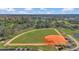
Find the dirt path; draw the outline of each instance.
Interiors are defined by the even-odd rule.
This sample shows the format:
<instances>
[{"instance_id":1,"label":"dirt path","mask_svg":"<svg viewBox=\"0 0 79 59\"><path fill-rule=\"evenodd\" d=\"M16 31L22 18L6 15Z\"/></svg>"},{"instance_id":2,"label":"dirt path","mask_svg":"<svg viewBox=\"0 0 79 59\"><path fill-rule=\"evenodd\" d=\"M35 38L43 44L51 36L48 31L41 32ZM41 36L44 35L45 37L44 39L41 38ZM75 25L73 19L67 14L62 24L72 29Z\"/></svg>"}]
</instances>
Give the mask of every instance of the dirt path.
<instances>
[{"instance_id":1,"label":"dirt path","mask_svg":"<svg viewBox=\"0 0 79 59\"><path fill-rule=\"evenodd\" d=\"M66 35L70 38L78 45L79 45L75 38L74 39L71 35L67 34ZM55 30L59 35L63 36L56 28Z\"/></svg>"},{"instance_id":2,"label":"dirt path","mask_svg":"<svg viewBox=\"0 0 79 59\"><path fill-rule=\"evenodd\" d=\"M14 43L12 44L12 43L8 45L10 46L43 46L48 45L50 44L42 43Z\"/></svg>"},{"instance_id":3,"label":"dirt path","mask_svg":"<svg viewBox=\"0 0 79 59\"><path fill-rule=\"evenodd\" d=\"M11 39L3 45L6 46L10 44L13 40L22 35L27 33L32 32L38 30L44 30L48 28L43 28L45 29L36 29L25 32L18 35ZM47 29L51 29L53 28L49 28Z\"/></svg>"},{"instance_id":4,"label":"dirt path","mask_svg":"<svg viewBox=\"0 0 79 59\"><path fill-rule=\"evenodd\" d=\"M73 40L76 44L77 46L74 48L70 50L78 49L77 48L79 47L79 43L77 42L75 38L74 38L70 35L67 34L67 36L71 38L72 40L73 38Z\"/></svg>"},{"instance_id":5,"label":"dirt path","mask_svg":"<svg viewBox=\"0 0 79 59\"><path fill-rule=\"evenodd\" d=\"M77 47L76 47L72 49L69 50L72 50L77 49L79 47L79 43L76 41L77 40L70 35L68 34L65 34L70 38L76 43ZM57 29L53 29L60 35L63 36Z\"/></svg>"},{"instance_id":6,"label":"dirt path","mask_svg":"<svg viewBox=\"0 0 79 59\"><path fill-rule=\"evenodd\" d=\"M9 45L13 40L22 35L30 32L37 31L35 30L30 30L32 31L28 31L20 34L11 39L7 42L4 44L4 46Z\"/></svg>"},{"instance_id":7,"label":"dirt path","mask_svg":"<svg viewBox=\"0 0 79 59\"><path fill-rule=\"evenodd\" d=\"M61 36L63 36L57 29L53 29Z\"/></svg>"}]
</instances>

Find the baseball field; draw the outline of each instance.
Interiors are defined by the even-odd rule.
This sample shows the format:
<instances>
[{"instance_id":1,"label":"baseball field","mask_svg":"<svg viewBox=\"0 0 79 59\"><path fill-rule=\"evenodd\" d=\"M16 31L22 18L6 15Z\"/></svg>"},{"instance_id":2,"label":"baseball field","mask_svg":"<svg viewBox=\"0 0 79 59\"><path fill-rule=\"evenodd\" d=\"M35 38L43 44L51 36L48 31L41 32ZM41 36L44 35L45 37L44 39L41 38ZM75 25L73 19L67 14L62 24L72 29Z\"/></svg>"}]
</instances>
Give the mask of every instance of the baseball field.
<instances>
[{"instance_id":1,"label":"baseball field","mask_svg":"<svg viewBox=\"0 0 79 59\"><path fill-rule=\"evenodd\" d=\"M24 32L12 38L12 39L9 40L4 44L5 47L9 47L9 48L33 48L33 49L39 49L39 50L43 50L43 51L56 51L57 50L56 47L53 46L53 45L48 45L48 44L44 43L46 41L44 39L45 36L47 36L47 35L59 35L59 36L68 37L67 34L69 35L73 34L74 31L72 31L67 29L67 30L65 30L63 29L64 32L62 32L62 30L59 29L56 29L56 28L32 29L32 30L28 30L28 31ZM65 32L65 33L64 33Z\"/></svg>"}]
</instances>

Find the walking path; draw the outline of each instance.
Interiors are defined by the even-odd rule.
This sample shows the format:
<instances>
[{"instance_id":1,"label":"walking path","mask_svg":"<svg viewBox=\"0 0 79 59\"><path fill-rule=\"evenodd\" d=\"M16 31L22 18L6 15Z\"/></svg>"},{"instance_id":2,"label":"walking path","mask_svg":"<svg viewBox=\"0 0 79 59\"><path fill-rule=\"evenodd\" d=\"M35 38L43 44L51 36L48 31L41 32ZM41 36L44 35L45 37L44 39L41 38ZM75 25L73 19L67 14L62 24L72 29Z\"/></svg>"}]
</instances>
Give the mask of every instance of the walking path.
<instances>
[{"instance_id":1,"label":"walking path","mask_svg":"<svg viewBox=\"0 0 79 59\"><path fill-rule=\"evenodd\" d=\"M36 31L36 29L34 30L28 31L20 34L11 39L3 45L5 46L9 45L10 46L17 46L15 45L19 46L30 45L36 46L39 45L47 45L49 44L41 43L32 43L34 44L29 43L25 44L21 43L15 43L17 44L13 43L13 45L11 42L18 37L24 34L31 32ZM74 50L78 48L79 48L79 45L75 38L74 39L71 35L67 34L66 35L72 39L77 45L78 46L70 50ZM54 30L61 36L64 36L55 28ZM37 29L40 30L45 30L43 29ZM51 28L50 27L50 29L51 29ZM10 45L10 43L11 43L11 44Z\"/></svg>"},{"instance_id":2,"label":"walking path","mask_svg":"<svg viewBox=\"0 0 79 59\"><path fill-rule=\"evenodd\" d=\"M70 35L68 34L65 34L75 42L77 46L74 48L69 50L74 50L78 48L79 48L79 43L76 41L77 40ZM59 35L63 36L56 28L55 30Z\"/></svg>"},{"instance_id":3,"label":"walking path","mask_svg":"<svg viewBox=\"0 0 79 59\"><path fill-rule=\"evenodd\" d=\"M14 43L12 44L12 43L8 45L10 46L43 46L48 45L50 44L42 43Z\"/></svg>"},{"instance_id":4,"label":"walking path","mask_svg":"<svg viewBox=\"0 0 79 59\"><path fill-rule=\"evenodd\" d=\"M37 31L35 30L30 30L32 31L28 31L20 34L11 39L7 42L4 44L4 46L9 45L13 40L22 35L30 32Z\"/></svg>"},{"instance_id":5,"label":"walking path","mask_svg":"<svg viewBox=\"0 0 79 59\"><path fill-rule=\"evenodd\" d=\"M11 39L7 42L3 45L6 46L10 44L13 40L24 34L31 32L38 30L45 30L46 28L42 29L36 29L25 32L18 35ZM49 28L47 29L51 29L53 28Z\"/></svg>"},{"instance_id":6,"label":"walking path","mask_svg":"<svg viewBox=\"0 0 79 59\"><path fill-rule=\"evenodd\" d=\"M67 36L71 38L76 44L78 46L74 47L76 48L70 49L71 51L76 49L79 48L79 44L76 40L76 39L72 37L72 36L67 34Z\"/></svg>"}]
</instances>

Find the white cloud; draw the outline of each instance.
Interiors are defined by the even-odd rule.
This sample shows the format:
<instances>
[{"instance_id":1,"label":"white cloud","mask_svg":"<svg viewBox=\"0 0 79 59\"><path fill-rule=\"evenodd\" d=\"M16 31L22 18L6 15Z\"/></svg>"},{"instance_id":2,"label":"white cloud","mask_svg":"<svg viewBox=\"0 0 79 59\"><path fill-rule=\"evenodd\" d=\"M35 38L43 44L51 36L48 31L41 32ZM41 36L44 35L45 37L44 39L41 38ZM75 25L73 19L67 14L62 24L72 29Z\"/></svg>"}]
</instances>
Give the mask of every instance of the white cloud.
<instances>
[{"instance_id":1,"label":"white cloud","mask_svg":"<svg viewBox=\"0 0 79 59\"><path fill-rule=\"evenodd\" d=\"M16 13L21 14L32 14L34 12L28 11L19 11Z\"/></svg>"},{"instance_id":2,"label":"white cloud","mask_svg":"<svg viewBox=\"0 0 79 59\"><path fill-rule=\"evenodd\" d=\"M74 8L63 8L60 13L61 14L70 14L76 9Z\"/></svg>"},{"instance_id":3,"label":"white cloud","mask_svg":"<svg viewBox=\"0 0 79 59\"><path fill-rule=\"evenodd\" d=\"M15 11L15 9L13 8L0 8L0 10L7 11Z\"/></svg>"},{"instance_id":4,"label":"white cloud","mask_svg":"<svg viewBox=\"0 0 79 59\"><path fill-rule=\"evenodd\" d=\"M46 8L40 8L40 10L46 10Z\"/></svg>"},{"instance_id":5,"label":"white cloud","mask_svg":"<svg viewBox=\"0 0 79 59\"><path fill-rule=\"evenodd\" d=\"M15 9L11 8L7 8L7 11L15 11Z\"/></svg>"},{"instance_id":6,"label":"white cloud","mask_svg":"<svg viewBox=\"0 0 79 59\"><path fill-rule=\"evenodd\" d=\"M26 8L23 10L32 10L32 8Z\"/></svg>"},{"instance_id":7,"label":"white cloud","mask_svg":"<svg viewBox=\"0 0 79 59\"><path fill-rule=\"evenodd\" d=\"M61 11L73 11L75 9L73 8L65 8Z\"/></svg>"},{"instance_id":8,"label":"white cloud","mask_svg":"<svg viewBox=\"0 0 79 59\"><path fill-rule=\"evenodd\" d=\"M27 14L27 12L23 11L20 11L16 13L20 14Z\"/></svg>"}]
</instances>

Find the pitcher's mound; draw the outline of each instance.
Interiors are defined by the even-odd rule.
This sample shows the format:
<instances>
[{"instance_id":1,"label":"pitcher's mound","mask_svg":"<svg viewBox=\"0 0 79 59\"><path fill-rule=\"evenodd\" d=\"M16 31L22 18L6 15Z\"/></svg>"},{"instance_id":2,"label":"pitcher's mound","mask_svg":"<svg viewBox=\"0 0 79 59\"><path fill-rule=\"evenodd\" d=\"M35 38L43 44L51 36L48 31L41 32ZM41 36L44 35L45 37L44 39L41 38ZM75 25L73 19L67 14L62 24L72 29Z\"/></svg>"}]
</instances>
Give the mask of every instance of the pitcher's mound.
<instances>
[{"instance_id":1,"label":"pitcher's mound","mask_svg":"<svg viewBox=\"0 0 79 59\"><path fill-rule=\"evenodd\" d=\"M44 38L47 43L54 45L63 44L65 45L69 42L66 40L65 39L63 36L55 35L47 35L49 36L45 36Z\"/></svg>"}]
</instances>

